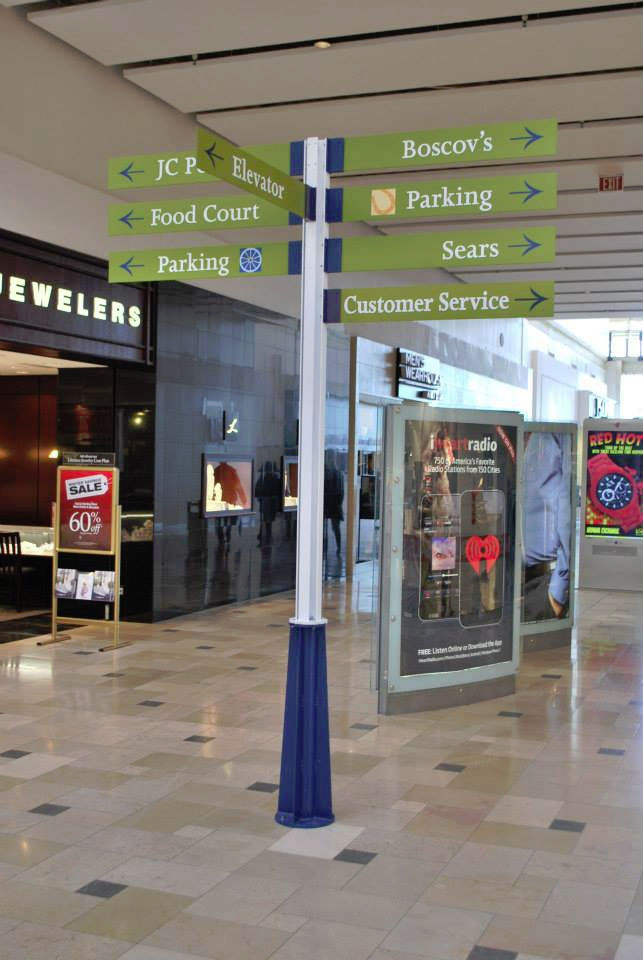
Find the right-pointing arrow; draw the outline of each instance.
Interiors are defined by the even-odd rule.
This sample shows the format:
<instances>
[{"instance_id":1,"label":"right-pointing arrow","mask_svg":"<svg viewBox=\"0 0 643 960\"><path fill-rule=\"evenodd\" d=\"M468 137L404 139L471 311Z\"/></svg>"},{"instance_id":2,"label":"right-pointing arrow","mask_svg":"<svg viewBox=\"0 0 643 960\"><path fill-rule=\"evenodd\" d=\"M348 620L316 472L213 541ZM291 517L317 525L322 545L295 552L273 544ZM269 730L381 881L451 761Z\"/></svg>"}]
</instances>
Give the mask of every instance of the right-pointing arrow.
<instances>
[{"instance_id":1,"label":"right-pointing arrow","mask_svg":"<svg viewBox=\"0 0 643 960\"><path fill-rule=\"evenodd\" d=\"M530 238L525 234L523 232L523 243L511 244L507 245L511 248L517 248L523 250L522 256L525 256L541 246L542 244Z\"/></svg>"},{"instance_id":2,"label":"right-pointing arrow","mask_svg":"<svg viewBox=\"0 0 643 960\"><path fill-rule=\"evenodd\" d=\"M534 143L543 138L543 135L533 131L525 125L524 128L526 135L511 137L510 141L525 141L523 149L525 150Z\"/></svg>"},{"instance_id":3,"label":"right-pointing arrow","mask_svg":"<svg viewBox=\"0 0 643 960\"><path fill-rule=\"evenodd\" d=\"M525 302L530 304L529 311L532 312L537 306L550 299L540 294L532 287L530 287L530 291L533 297L527 297L515 298L515 302Z\"/></svg>"},{"instance_id":4,"label":"right-pointing arrow","mask_svg":"<svg viewBox=\"0 0 643 960\"><path fill-rule=\"evenodd\" d=\"M124 270L131 276L133 276L132 270L137 268L141 268L145 265L141 263L137 264L133 263L134 257L132 254L124 263L120 264L120 268Z\"/></svg>"},{"instance_id":5,"label":"right-pointing arrow","mask_svg":"<svg viewBox=\"0 0 643 960\"><path fill-rule=\"evenodd\" d=\"M510 191L509 195L525 196L522 202L523 205L536 196L544 192L542 189L535 187L524 180L525 190Z\"/></svg>"}]
</instances>

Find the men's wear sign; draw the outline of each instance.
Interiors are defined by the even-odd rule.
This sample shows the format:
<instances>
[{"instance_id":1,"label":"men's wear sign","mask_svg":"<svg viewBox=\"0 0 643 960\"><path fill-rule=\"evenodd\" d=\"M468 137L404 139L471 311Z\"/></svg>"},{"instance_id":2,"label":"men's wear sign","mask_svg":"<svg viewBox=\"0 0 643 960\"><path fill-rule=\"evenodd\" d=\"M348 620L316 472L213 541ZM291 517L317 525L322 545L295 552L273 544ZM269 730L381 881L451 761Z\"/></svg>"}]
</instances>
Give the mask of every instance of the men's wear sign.
<instances>
[{"instance_id":1,"label":"men's wear sign","mask_svg":"<svg viewBox=\"0 0 643 960\"><path fill-rule=\"evenodd\" d=\"M587 460L585 534L589 536L608 537L643 537L643 432L638 431L609 429L605 430L589 430L587 436Z\"/></svg>"},{"instance_id":2,"label":"men's wear sign","mask_svg":"<svg viewBox=\"0 0 643 960\"><path fill-rule=\"evenodd\" d=\"M330 172L415 168L456 163L477 164L486 160L513 159L529 159L557 153L557 122L551 118L546 120L495 124L484 124L433 130L347 138L329 141Z\"/></svg>"},{"instance_id":3,"label":"men's wear sign","mask_svg":"<svg viewBox=\"0 0 643 960\"><path fill-rule=\"evenodd\" d=\"M516 502L516 427L492 423L458 423L441 420L437 410L425 418L405 421L403 567L400 660L400 676L447 672L509 661L513 654L513 626L514 530Z\"/></svg>"},{"instance_id":4,"label":"men's wear sign","mask_svg":"<svg viewBox=\"0 0 643 960\"><path fill-rule=\"evenodd\" d=\"M114 549L115 526L114 519L116 500L115 479L118 473L112 468L83 468L62 466L58 469L57 510L57 549L63 551L112 553Z\"/></svg>"}]
</instances>

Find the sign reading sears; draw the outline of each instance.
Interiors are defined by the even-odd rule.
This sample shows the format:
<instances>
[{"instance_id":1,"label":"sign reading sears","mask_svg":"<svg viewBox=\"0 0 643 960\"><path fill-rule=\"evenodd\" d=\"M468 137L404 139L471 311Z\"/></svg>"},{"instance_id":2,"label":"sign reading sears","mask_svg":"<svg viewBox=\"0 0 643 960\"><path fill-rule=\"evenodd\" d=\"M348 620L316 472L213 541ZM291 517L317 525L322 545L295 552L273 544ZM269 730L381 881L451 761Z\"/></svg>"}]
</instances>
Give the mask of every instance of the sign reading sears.
<instances>
[{"instance_id":1,"label":"sign reading sears","mask_svg":"<svg viewBox=\"0 0 643 960\"><path fill-rule=\"evenodd\" d=\"M102 474L96 474L87 476L78 477L65 481L66 496L68 500L73 500L82 497L97 497L106 494L109 490L109 483L106 475Z\"/></svg>"}]
</instances>

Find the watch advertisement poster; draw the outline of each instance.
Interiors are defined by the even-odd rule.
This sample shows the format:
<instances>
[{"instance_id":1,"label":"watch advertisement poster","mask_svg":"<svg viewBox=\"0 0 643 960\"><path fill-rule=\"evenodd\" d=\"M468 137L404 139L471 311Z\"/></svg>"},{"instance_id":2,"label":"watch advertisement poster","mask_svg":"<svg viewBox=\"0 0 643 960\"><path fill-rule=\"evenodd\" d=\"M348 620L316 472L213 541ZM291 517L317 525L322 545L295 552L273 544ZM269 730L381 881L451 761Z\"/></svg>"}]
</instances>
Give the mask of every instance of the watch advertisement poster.
<instances>
[{"instance_id":1,"label":"watch advertisement poster","mask_svg":"<svg viewBox=\"0 0 643 960\"><path fill-rule=\"evenodd\" d=\"M516 456L517 428L511 425L441 421L435 420L406 420L405 431L404 520L400 676L458 671L512 660L513 653L514 531L516 512Z\"/></svg>"},{"instance_id":2,"label":"watch advertisement poster","mask_svg":"<svg viewBox=\"0 0 643 960\"><path fill-rule=\"evenodd\" d=\"M521 618L523 623L561 619L568 615L570 594L570 557L572 545L572 435L568 432L525 429L523 509L522 603Z\"/></svg>"},{"instance_id":3,"label":"watch advertisement poster","mask_svg":"<svg viewBox=\"0 0 643 960\"><path fill-rule=\"evenodd\" d=\"M117 496L117 472L114 468L74 467L60 466L58 470L57 499L57 549L63 551L99 553L114 553L115 524L114 519Z\"/></svg>"},{"instance_id":4,"label":"watch advertisement poster","mask_svg":"<svg viewBox=\"0 0 643 960\"><path fill-rule=\"evenodd\" d=\"M586 493L584 527L585 535L595 537L643 537L643 432L613 429L596 430L591 429L586 432L587 454Z\"/></svg>"}]
</instances>

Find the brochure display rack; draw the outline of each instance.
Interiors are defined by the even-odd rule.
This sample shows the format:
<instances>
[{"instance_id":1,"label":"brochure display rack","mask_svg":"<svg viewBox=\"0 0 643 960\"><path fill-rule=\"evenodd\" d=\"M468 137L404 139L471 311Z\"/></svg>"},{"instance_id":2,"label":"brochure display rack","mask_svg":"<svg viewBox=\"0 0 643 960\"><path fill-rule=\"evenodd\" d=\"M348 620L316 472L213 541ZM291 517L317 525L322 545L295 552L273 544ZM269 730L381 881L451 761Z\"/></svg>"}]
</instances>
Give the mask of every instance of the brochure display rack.
<instances>
[{"instance_id":1,"label":"brochure display rack","mask_svg":"<svg viewBox=\"0 0 643 960\"><path fill-rule=\"evenodd\" d=\"M120 641L121 508L118 503L119 485L119 470L113 465L114 455L66 454L57 471L52 574L52 623L51 638L38 644L45 645L67 639L67 635L59 632L58 624L110 624L113 632L112 644L99 648L101 652L129 645L131 641ZM59 615L60 600L103 602L105 610L105 619ZM86 557L113 558L113 569L88 570ZM83 570L72 569L70 559L76 557ZM61 567L61 555L65 563Z\"/></svg>"},{"instance_id":2,"label":"brochure display rack","mask_svg":"<svg viewBox=\"0 0 643 960\"><path fill-rule=\"evenodd\" d=\"M524 430L523 473L521 485L522 494L521 635L525 652L564 646L571 643L574 609L576 490L576 453L578 426L574 423L525 422Z\"/></svg>"},{"instance_id":3,"label":"brochure display rack","mask_svg":"<svg viewBox=\"0 0 643 960\"><path fill-rule=\"evenodd\" d=\"M441 409L412 401L387 410L383 548L383 563L389 562L381 577L380 622L380 712L403 713L473 702L514 693L519 654L520 598L520 529L517 523L519 462L522 448L522 417L511 413Z\"/></svg>"}]
</instances>

